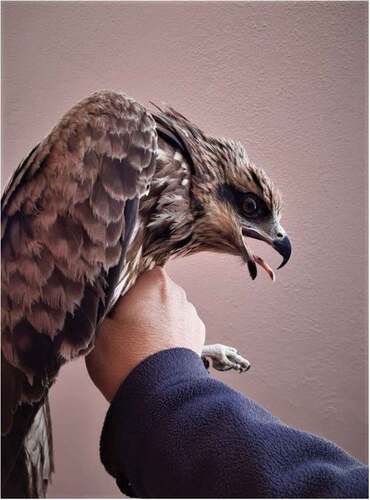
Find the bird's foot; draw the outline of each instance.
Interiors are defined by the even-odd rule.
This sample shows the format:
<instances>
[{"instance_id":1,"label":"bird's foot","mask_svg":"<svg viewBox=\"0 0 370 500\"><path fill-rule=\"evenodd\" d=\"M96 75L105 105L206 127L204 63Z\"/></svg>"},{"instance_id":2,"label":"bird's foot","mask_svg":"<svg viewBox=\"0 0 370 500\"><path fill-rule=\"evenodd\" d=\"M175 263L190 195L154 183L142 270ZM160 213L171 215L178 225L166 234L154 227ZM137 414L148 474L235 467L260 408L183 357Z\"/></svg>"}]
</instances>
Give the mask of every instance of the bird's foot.
<instances>
[{"instance_id":1,"label":"bird's foot","mask_svg":"<svg viewBox=\"0 0 370 500\"><path fill-rule=\"evenodd\" d=\"M227 346L221 344L205 345L202 352L202 358L207 369L209 367L209 363L208 358L212 360L212 365L216 370L221 371L226 371L232 369L239 371L240 373L248 371L251 365L248 360L242 357L235 348Z\"/></svg>"}]
</instances>

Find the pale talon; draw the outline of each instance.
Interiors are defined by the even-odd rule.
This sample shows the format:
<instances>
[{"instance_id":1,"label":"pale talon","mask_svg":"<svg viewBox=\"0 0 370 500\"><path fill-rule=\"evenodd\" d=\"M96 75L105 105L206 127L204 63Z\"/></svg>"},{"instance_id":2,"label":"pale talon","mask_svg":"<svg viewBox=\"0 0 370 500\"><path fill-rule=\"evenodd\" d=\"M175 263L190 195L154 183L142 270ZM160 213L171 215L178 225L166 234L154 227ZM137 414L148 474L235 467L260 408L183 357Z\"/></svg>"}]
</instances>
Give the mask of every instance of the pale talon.
<instances>
[{"instance_id":1,"label":"pale talon","mask_svg":"<svg viewBox=\"0 0 370 500\"><path fill-rule=\"evenodd\" d=\"M213 345L204 346L202 353L202 358L204 359L208 358L212 360L212 364L213 368L219 371L227 371L232 369L237 371L241 373L248 371L250 367L249 361L241 356L235 348L227 346L220 344L215 344Z\"/></svg>"}]
</instances>

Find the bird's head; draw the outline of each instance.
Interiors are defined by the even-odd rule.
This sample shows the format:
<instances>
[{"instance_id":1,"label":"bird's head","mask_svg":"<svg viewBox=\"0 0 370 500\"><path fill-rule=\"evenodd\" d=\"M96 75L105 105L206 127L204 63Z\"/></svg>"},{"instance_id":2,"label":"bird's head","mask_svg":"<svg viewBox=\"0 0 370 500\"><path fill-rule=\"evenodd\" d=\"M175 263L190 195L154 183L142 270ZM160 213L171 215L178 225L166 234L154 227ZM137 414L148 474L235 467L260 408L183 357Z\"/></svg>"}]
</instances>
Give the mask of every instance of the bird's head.
<instances>
[{"instance_id":1,"label":"bird's head","mask_svg":"<svg viewBox=\"0 0 370 500\"><path fill-rule=\"evenodd\" d=\"M249 159L244 147L237 141L208 137L197 127L180 114L171 108L167 108L156 116L159 132L168 140L181 149L191 168L190 204L193 215L192 237L196 250L207 250L239 255L247 265L253 280L257 275L257 263L274 279L274 273L269 265L260 257L254 254L249 245L251 239L262 240L275 249L283 258L280 268L288 262L291 254L291 243L281 223L281 194L263 170L255 166Z\"/></svg>"},{"instance_id":2,"label":"bird's head","mask_svg":"<svg viewBox=\"0 0 370 500\"><path fill-rule=\"evenodd\" d=\"M196 218L194 230L197 239L208 249L240 255L248 267L252 280L257 276L257 263L274 279L274 273L268 264L260 257L254 254L250 247L250 238L264 241L282 255L283 259L280 268L287 263L291 254L290 240L280 222L282 205L280 193L263 170L255 166L249 159L243 146L237 142L223 139L207 138L199 144L198 158L193 177L193 199L200 216Z\"/></svg>"}]
</instances>

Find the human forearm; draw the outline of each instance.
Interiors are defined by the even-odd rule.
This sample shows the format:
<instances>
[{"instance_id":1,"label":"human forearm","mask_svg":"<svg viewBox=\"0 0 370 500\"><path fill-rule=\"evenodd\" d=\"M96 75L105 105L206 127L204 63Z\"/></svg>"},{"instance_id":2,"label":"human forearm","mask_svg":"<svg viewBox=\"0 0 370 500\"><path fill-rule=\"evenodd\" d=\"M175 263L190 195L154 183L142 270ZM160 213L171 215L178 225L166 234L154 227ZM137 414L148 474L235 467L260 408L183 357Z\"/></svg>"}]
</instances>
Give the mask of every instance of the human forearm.
<instances>
[{"instance_id":1,"label":"human forearm","mask_svg":"<svg viewBox=\"0 0 370 500\"><path fill-rule=\"evenodd\" d=\"M146 360L134 370L121 387L109 411L102 434L101 449L102 460L110 473L115 476L121 489L134 496L145 497L367 497L367 469L333 444L315 436L287 427L265 410L240 394L208 376L199 357L193 352L183 349L173 349L158 353Z\"/></svg>"}]
</instances>

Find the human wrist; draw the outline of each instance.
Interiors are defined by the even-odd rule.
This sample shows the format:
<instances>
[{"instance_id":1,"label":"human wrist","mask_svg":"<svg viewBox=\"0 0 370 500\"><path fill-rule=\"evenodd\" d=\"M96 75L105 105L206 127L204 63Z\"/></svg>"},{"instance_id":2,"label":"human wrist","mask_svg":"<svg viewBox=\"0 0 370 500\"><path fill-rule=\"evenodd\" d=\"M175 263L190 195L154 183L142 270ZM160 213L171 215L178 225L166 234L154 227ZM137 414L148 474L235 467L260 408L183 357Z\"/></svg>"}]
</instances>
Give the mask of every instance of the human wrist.
<instances>
[{"instance_id":1,"label":"human wrist","mask_svg":"<svg viewBox=\"0 0 370 500\"><path fill-rule=\"evenodd\" d=\"M105 332L104 333L105 338L108 342L102 340L99 333L98 337L99 347L93 350L86 358L86 364L89 374L96 385L108 402L111 402L119 388L136 368L146 360L152 356L161 352L178 349L189 351L199 359L199 355L186 340L182 342L164 338L154 330L149 333L145 330L133 327L128 329L123 332L121 326L117 321L107 318L104 325Z\"/></svg>"}]
</instances>

